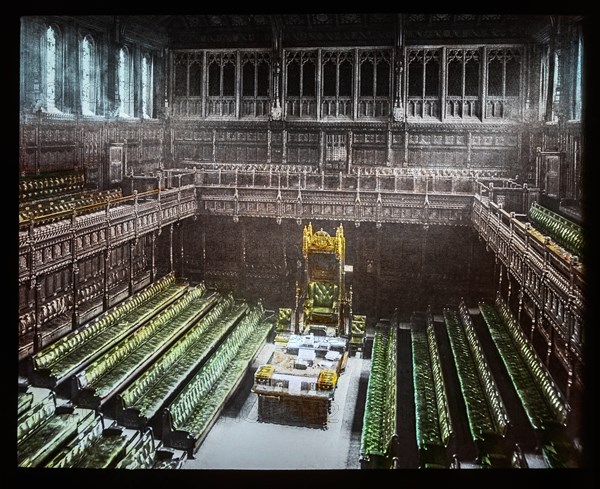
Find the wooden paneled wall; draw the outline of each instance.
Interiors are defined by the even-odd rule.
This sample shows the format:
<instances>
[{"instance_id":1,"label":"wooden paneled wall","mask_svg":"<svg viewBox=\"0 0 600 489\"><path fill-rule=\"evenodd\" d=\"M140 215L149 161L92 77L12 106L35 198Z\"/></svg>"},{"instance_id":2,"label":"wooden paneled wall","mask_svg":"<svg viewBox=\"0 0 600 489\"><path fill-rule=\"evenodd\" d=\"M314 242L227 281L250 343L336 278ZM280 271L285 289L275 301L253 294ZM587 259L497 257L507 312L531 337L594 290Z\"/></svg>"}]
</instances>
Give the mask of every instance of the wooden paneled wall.
<instances>
[{"instance_id":1,"label":"wooden paneled wall","mask_svg":"<svg viewBox=\"0 0 600 489\"><path fill-rule=\"evenodd\" d=\"M494 274L493 257L478 240L474 231L447 226L425 226L408 224L385 224L378 229L374 223L362 223L359 227L344 224L346 240L346 263L353 266L350 282L353 288L353 309L355 314L366 314L371 318L390 317L396 307L407 319L414 310L424 310L428 304L439 307L446 303L458 303L461 297L474 301L487 295L493 298ZM197 279L204 279L209 284L249 297L263 297L266 307L294 307L296 281L301 283L304 263L301 251L302 226L290 220L277 225L273 219L242 218L235 224L228 218L203 216L197 221L184 222L185 275ZM314 221L313 228L333 232L340 223L333 221Z\"/></svg>"},{"instance_id":2,"label":"wooden paneled wall","mask_svg":"<svg viewBox=\"0 0 600 489\"><path fill-rule=\"evenodd\" d=\"M20 154L19 171L21 175L34 174L80 169L85 171L87 184L91 187L106 188L110 183L109 166L111 145L121 145L124 149L122 161L122 175L133 174L146 174L157 171L162 165L164 157L164 123L157 121L111 121L107 120L89 121L80 119L70 120L51 120L40 115L27 117L26 121L20 126Z\"/></svg>"}]
</instances>

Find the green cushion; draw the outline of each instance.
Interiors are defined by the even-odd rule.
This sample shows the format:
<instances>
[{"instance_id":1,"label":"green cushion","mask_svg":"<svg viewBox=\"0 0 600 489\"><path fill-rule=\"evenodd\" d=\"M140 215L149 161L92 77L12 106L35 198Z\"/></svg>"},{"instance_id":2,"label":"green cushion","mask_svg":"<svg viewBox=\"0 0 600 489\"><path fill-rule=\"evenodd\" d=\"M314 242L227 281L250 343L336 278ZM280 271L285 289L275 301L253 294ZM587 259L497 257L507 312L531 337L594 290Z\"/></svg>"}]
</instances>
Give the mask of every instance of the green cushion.
<instances>
[{"instance_id":1,"label":"green cushion","mask_svg":"<svg viewBox=\"0 0 600 489\"><path fill-rule=\"evenodd\" d=\"M311 282L309 285L309 298L312 299L314 307L327 307L331 308L337 299L338 291L339 288L337 284L325 282Z\"/></svg>"}]
</instances>

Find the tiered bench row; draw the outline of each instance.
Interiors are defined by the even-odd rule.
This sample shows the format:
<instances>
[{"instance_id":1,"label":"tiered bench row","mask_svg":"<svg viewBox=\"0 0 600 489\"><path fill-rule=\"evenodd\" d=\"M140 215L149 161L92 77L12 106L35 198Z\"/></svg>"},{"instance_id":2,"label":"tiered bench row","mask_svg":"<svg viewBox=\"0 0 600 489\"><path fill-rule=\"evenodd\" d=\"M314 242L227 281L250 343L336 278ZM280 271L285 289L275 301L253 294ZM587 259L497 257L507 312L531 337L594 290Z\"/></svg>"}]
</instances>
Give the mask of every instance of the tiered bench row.
<instances>
[{"instance_id":1,"label":"tiered bench row","mask_svg":"<svg viewBox=\"0 0 600 489\"><path fill-rule=\"evenodd\" d=\"M557 243L569 252L579 257L583 257L585 243L584 242L584 234L582 228L573 222L534 202L530 208L528 213L529 221L533 224L534 228L549 236Z\"/></svg>"},{"instance_id":2,"label":"tiered bench row","mask_svg":"<svg viewBox=\"0 0 600 489\"><path fill-rule=\"evenodd\" d=\"M174 275L169 274L142 291L101 315L87 324L55 342L32 357L32 365L29 377L33 386L53 388L64 381L89 364L135 330L143 325L153 317L181 297L188 289L188 283L175 281Z\"/></svg>"},{"instance_id":3,"label":"tiered bench row","mask_svg":"<svg viewBox=\"0 0 600 489\"><path fill-rule=\"evenodd\" d=\"M190 454L194 453L202 442L226 403L240 383L252 360L264 344L272 325L267 319L265 312L260 304L249 309L233 330L164 411L162 437L166 446L186 450Z\"/></svg>"},{"instance_id":4,"label":"tiered bench row","mask_svg":"<svg viewBox=\"0 0 600 489\"><path fill-rule=\"evenodd\" d=\"M432 313L428 308L426 319L426 329L413 327L411 331L411 338L415 403L417 445L419 452L419 468L451 468L452 454L447 452L453 433L453 429L439 352L436 341Z\"/></svg>"},{"instance_id":5,"label":"tiered bench row","mask_svg":"<svg viewBox=\"0 0 600 489\"><path fill-rule=\"evenodd\" d=\"M167 348L182 334L195 324L217 299L217 292L207 292L205 285L201 284L196 287L191 288L180 298L147 323L138 328L125 339L104 354L75 376L73 386L74 397L81 407L96 408L103 404L129 381L144 370L158 355Z\"/></svg>"},{"instance_id":6,"label":"tiered bench row","mask_svg":"<svg viewBox=\"0 0 600 489\"><path fill-rule=\"evenodd\" d=\"M568 413L566 400L516 320L500 296L498 295L494 304L482 302L479 307L485 322L531 425L536 432L543 456L550 467L573 467L577 466L575 451L565 432L565 425Z\"/></svg>"},{"instance_id":7,"label":"tiered bench row","mask_svg":"<svg viewBox=\"0 0 600 489\"><path fill-rule=\"evenodd\" d=\"M180 468L187 457L185 453L178 453L157 445L151 429L136 431L132 434L128 434L114 424L106 429L103 416L92 410L74 408L66 405L58 406L53 391L22 413L18 421L18 439L17 443L18 463L20 467L61 468L117 468L136 469L159 468ZM32 393L24 393L29 397L33 397Z\"/></svg>"},{"instance_id":8,"label":"tiered bench row","mask_svg":"<svg viewBox=\"0 0 600 489\"><path fill-rule=\"evenodd\" d=\"M210 312L163 354L159 359L128 387L118 395L117 419L124 427L139 428L148 424L160 411L180 386L186 382L197 369L213 352L215 348L247 312L248 306L244 303L235 303L231 295L221 300Z\"/></svg>"},{"instance_id":9,"label":"tiered bench row","mask_svg":"<svg viewBox=\"0 0 600 489\"><path fill-rule=\"evenodd\" d=\"M447 308L442 311L453 355L462 395L465 403L470 432L478 451L478 462L484 466L501 467L510 467L512 452L507 446L505 438L509 422L507 412L474 329L465 305L461 304L460 313Z\"/></svg>"},{"instance_id":10,"label":"tiered bench row","mask_svg":"<svg viewBox=\"0 0 600 489\"><path fill-rule=\"evenodd\" d=\"M387 323L377 323L375 331L371 367L362 430L360 456L362 468L390 468L393 462L394 446L393 442L397 435L396 424L397 394L397 328Z\"/></svg>"},{"instance_id":11,"label":"tiered bench row","mask_svg":"<svg viewBox=\"0 0 600 489\"><path fill-rule=\"evenodd\" d=\"M193 287L170 274L33 356L30 364L29 381L34 390L55 389L71 380L71 402L57 407L54 391L48 390L48 399L36 403L34 394L28 390L18 394L19 433L18 438L19 466L118 468L170 468L181 466L183 459L174 455L178 447L191 454L197 449L227 401L241 382L245 373L273 327L273 316L262 307L207 289L203 283ZM109 428L105 428L103 416L115 413L116 420ZM162 439L160 450L155 445L154 436Z\"/></svg>"}]
</instances>

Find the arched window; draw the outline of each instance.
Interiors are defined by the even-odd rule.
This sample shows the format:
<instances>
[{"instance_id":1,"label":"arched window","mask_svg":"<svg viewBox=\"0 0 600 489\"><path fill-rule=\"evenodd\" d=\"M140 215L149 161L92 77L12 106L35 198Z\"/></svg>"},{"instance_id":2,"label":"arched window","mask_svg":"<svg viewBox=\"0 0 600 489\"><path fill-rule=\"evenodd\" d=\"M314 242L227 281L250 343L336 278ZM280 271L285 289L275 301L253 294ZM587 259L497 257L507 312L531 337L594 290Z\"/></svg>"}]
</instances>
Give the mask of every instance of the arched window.
<instances>
[{"instance_id":1,"label":"arched window","mask_svg":"<svg viewBox=\"0 0 600 489\"><path fill-rule=\"evenodd\" d=\"M45 42L46 56L45 63L46 85L46 108L48 112L60 112L61 98L61 85L60 83L62 71L60 62L61 58L60 54L61 50L59 45L60 37L58 30L53 26L48 26L45 35Z\"/></svg>"},{"instance_id":2,"label":"arched window","mask_svg":"<svg viewBox=\"0 0 600 489\"><path fill-rule=\"evenodd\" d=\"M317 51L289 51L286 56L286 73L285 77L286 101L286 113L288 117L316 117L316 89L317 55Z\"/></svg>"},{"instance_id":3,"label":"arched window","mask_svg":"<svg viewBox=\"0 0 600 489\"><path fill-rule=\"evenodd\" d=\"M124 46L118 50L117 69L117 93L118 115L122 117L129 117L133 116L133 99L131 73L131 62L128 50Z\"/></svg>"},{"instance_id":4,"label":"arched window","mask_svg":"<svg viewBox=\"0 0 600 489\"><path fill-rule=\"evenodd\" d=\"M97 71L96 67L95 46L93 40L90 36L86 36L81 40L80 63L80 73L81 103L83 115L96 115L96 102L97 86L96 81Z\"/></svg>"},{"instance_id":5,"label":"arched window","mask_svg":"<svg viewBox=\"0 0 600 489\"><path fill-rule=\"evenodd\" d=\"M554 59L553 83L552 104L552 108L551 117L552 121L558 121L558 108L560 103L561 93L560 81L559 74L560 64L560 60L558 52L554 52L553 61Z\"/></svg>"},{"instance_id":6,"label":"arched window","mask_svg":"<svg viewBox=\"0 0 600 489\"><path fill-rule=\"evenodd\" d=\"M574 105L573 118L576 120L581 120L582 110L582 70L583 48L582 39L580 34L577 42L576 51L577 51L576 56L575 84L574 97Z\"/></svg>"},{"instance_id":7,"label":"arched window","mask_svg":"<svg viewBox=\"0 0 600 489\"><path fill-rule=\"evenodd\" d=\"M141 94L142 102L142 117L151 118L153 113L153 72L152 59L150 55L146 55L142 57L142 71L141 80L142 96Z\"/></svg>"}]
</instances>

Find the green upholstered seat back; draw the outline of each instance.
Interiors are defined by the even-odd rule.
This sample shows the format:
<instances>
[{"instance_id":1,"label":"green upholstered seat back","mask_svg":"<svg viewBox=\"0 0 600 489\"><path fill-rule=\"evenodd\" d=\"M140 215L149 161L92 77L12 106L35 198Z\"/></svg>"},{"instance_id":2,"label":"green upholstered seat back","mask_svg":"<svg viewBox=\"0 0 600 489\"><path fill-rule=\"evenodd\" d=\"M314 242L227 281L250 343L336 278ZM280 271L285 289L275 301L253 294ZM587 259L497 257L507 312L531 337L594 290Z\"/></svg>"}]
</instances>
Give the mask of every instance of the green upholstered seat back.
<instances>
[{"instance_id":1,"label":"green upholstered seat back","mask_svg":"<svg viewBox=\"0 0 600 489\"><path fill-rule=\"evenodd\" d=\"M292 309L290 308L279 308L278 313L277 324L277 328L279 332L289 327L291 323Z\"/></svg>"},{"instance_id":2,"label":"green upholstered seat back","mask_svg":"<svg viewBox=\"0 0 600 489\"><path fill-rule=\"evenodd\" d=\"M281 323L286 323L290 321L292 312L292 309L288 308L279 308L278 313L278 322Z\"/></svg>"},{"instance_id":3,"label":"green upholstered seat back","mask_svg":"<svg viewBox=\"0 0 600 489\"><path fill-rule=\"evenodd\" d=\"M337 300L338 292L338 285L330 282L311 282L309 285L309 297L313 299L313 307L333 307L333 303Z\"/></svg>"},{"instance_id":4,"label":"green upholstered seat back","mask_svg":"<svg viewBox=\"0 0 600 489\"><path fill-rule=\"evenodd\" d=\"M366 328L366 316L362 315L354 315L352 323L352 336L364 336Z\"/></svg>"}]
</instances>

